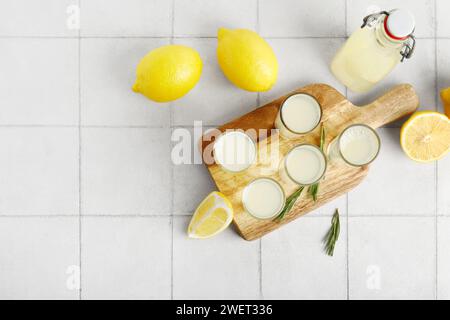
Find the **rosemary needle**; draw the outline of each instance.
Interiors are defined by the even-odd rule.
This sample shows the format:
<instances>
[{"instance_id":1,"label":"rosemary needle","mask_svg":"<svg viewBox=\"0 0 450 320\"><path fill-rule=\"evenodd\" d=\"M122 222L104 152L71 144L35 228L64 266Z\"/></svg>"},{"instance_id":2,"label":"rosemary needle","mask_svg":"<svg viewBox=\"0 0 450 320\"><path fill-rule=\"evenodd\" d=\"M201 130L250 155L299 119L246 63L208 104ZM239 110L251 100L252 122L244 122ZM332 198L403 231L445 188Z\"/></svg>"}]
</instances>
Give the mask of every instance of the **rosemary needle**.
<instances>
[{"instance_id":1,"label":"rosemary needle","mask_svg":"<svg viewBox=\"0 0 450 320\"><path fill-rule=\"evenodd\" d=\"M338 209L336 209L331 221L331 226L326 236L325 243L325 250L328 256L333 256L335 245L339 237L340 229L339 214Z\"/></svg>"},{"instance_id":2,"label":"rosemary needle","mask_svg":"<svg viewBox=\"0 0 450 320\"><path fill-rule=\"evenodd\" d=\"M312 197L314 202L318 201L317 200L317 196L319 189L319 182L313 184L308 187L308 192ZM323 153L324 149L325 140L326 136L325 127L321 123L320 136L320 148L322 151Z\"/></svg>"},{"instance_id":3,"label":"rosemary needle","mask_svg":"<svg viewBox=\"0 0 450 320\"><path fill-rule=\"evenodd\" d=\"M308 192L312 197L315 203L317 200L317 196L319 188L319 183L315 183L315 184L309 186L308 188Z\"/></svg>"},{"instance_id":4,"label":"rosemary needle","mask_svg":"<svg viewBox=\"0 0 450 320\"><path fill-rule=\"evenodd\" d=\"M287 213L291 210L297 200L300 196L304 188L304 186L302 186L298 189L288 197L282 210L279 215L277 215L274 219L274 221L278 221L282 220Z\"/></svg>"},{"instance_id":5,"label":"rosemary needle","mask_svg":"<svg viewBox=\"0 0 450 320\"><path fill-rule=\"evenodd\" d=\"M326 137L326 133L325 128L322 123L321 127L320 138L320 146L319 146L322 151L324 151L324 146Z\"/></svg>"}]
</instances>

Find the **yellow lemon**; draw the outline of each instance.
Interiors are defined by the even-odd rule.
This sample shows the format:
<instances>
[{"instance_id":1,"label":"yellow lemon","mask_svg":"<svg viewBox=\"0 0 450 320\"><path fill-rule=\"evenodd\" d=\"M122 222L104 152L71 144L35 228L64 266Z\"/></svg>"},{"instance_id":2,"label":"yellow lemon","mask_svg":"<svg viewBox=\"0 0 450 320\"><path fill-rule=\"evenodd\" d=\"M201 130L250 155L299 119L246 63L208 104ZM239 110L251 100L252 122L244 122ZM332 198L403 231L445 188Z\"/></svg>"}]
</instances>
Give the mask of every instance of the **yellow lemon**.
<instances>
[{"instance_id":1,"label":"yellow lemon","mask_svg":"<svg viewBox=\"0 0 450 320\"><path fill-rule=\"evenodd\" d=\"M233 218L233 209L230 201L220 192L212 192L200 203L193 216L188 227L188 235L192 238L209 238L219 233L229 226Z\"/></svg>"},{"instance_id":2,"label":"yellow lemon","mask_svg":"<svg viewBox=\"0 0 450 320\"><path fill-rule=\"evenodd\" d=\"M132 89L134 91L142 94L148 98L157 102L168 102L180 98L189 92L196 84L200 78L202 70L202 61L197 51L189 47L180 45L167 45L153 50L143 57L136 69L136 81Z\"/></svg>"},{"instance_id":3,"label":"yellow lemon","mask_svg":"<svg viewBox=\"0 0 450 320\"><path fill-rule=\"evenodd\" d=\"M432 111L421 111L413 114L403 125L401 129L400 142L403 149L407 156L416 161L421 162L428 162L440 159L450 150L450 121L446 115Z\"/></svg>"},{"instance_id":4,"label":"yellow lemon","mask_svg":"<svg viewBox=\"0 0 450 320\"><path fill-rule=\"evenodd\" d=\"M278 63L275 55L272 49L267 42L256 33L250 30L242 29L231 30L223 28L218 29L218 41L217 54L218 62L223 72L228 79L239 88L250 91L256 92L269 90L276 83L278 72Z\"/></svg>"},{"instance_id":5,"label":"yellow lemon","mask_svg":"<svg viewBox=\"0 0 450 320\"><path fill-rule=\"evenodd\" d=\"M450 118L450 87L440 91L440 94L444 109L445 114Z\"/></svg>"}]
</instances>

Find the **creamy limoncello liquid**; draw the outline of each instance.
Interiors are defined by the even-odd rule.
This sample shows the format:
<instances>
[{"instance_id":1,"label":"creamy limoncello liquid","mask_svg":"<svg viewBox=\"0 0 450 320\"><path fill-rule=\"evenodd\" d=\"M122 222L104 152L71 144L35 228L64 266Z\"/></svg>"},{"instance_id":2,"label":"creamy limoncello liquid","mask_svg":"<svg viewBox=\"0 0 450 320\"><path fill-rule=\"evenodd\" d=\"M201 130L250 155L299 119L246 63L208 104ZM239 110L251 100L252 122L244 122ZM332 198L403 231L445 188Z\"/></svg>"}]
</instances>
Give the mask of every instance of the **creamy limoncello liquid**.
<instances>
[{"instance_id":1,"label":"creamy limoncello liquid","mask_svg":"<svg viewBox=\"0 0 450 320\"><path fill-rule=\"evenodd\" d=\"M260 219L267 219L272 218L280 213L283 207L284 207L285 199L284 193L280 185L275 181L269 178L259 178L248 184L243 191L242 198L243 205L247 212L253 216Z\"/></svg>"},{"instance_id":2,"label":"creamy limoncello liquid","mask_svg":"<svg viewBox=\"0 0 450 320\"><path fill-rule=\"evenodd\" d=\"M321 108L318 102L312 96L305 94L294 94L286 99L281 106L275 121L275 127L280 130L280 134L288 138L294 137L311 131L319 124L321 117Z\"/></svg>"},{"instance_id":3,"label":"creamy limoncello liquid","mask_svg":"<svg viewBox=\"0 0 450 320\"><path fill-rule=\"evenodd\" d=\"M369 163L377 156L380 146L379 138L375 132L368 127L358 125L356 126L352 126L345 130L341 136L339 142L339 146L342 157L350 163L356 165L363 165Z\"/></svg>"},{"instance_id":4,"label":"creamy limoncello liquid","mask_svg":"<svg viewBox=\"0 0 450 320\"><path fill-rule=\"evenodd\" d=\"M378 136L374 130L367 126L363 125L352 125L345 129L339 137L333 141L330 145L332 152L330 152L330 157L341 157L348 163L355 166L361 166L369 163L374 160L378 154L380 147L380 141Z\"/></svg>"},{"instance_id":5,"label":"creamy limoncello liquid","mask_svg":"<svg viewBox=\"0 0 450 320\"><path fill-rule=\"evenodd\" d=\"M315 146L307 144L303 144L293 148L287 155L284 162L284 171L289 179L300 185L309 185L318 181L324 174L326 167L326 160L324 154Z\"/></svg>"},{"instance_id":6,"label":"creamy limoncello liquid","mask_svg":"<svg viewBox=\"0 0 450 320\"><path fill-rule=\"evenodd\" d=\"M382 79L400 62L401 58L400 52L401 48L401 44L384 39L382 46L376 36L383 37L382 30L374 32L372 28L365 27L355 31L335 56L331 64L331 70L337 79L354 92L365 92L369 90L378 82Z\"/></svg>"},{"instance_id":7,"label":"creamy limoncello liquid","mask_svg":"<svg viewBox=\"0 0 450 320\"><path fill-rule=\"evenodd\" d=\"M255 160L256 156L256 146L252 139L245 133L237 131L230 131L221 135L214 144L213 148L215 161L226 170L232 172L239 172L244 170L251 166Z\"/></svg>"}]
</instances>

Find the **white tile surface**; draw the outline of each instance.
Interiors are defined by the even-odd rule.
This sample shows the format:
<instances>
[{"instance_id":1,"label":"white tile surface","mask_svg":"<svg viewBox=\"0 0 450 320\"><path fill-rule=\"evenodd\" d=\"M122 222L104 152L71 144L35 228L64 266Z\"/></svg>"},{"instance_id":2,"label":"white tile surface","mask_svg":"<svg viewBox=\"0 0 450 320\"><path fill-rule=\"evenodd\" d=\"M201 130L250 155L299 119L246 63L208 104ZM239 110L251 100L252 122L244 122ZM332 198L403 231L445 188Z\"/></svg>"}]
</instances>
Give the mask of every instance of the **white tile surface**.
<instances>
[{"instance_id":1,"label":"white tile surface","mask_svg":"<svg viewBox=\"0 0 450 320\"><path fill-rule=\"evenodd\" d=\"M444 158L439 161L437 165L437 198L438 202L437 205L438 215L450 215L450 199L448 196L448 190L450 190L450 156L447 154ZM448 62L448 58L450 55L450 39L439 39L437 42L437 55L438 77L438 82L437 95L442 88L450 87L450 66ZM444 110L439 97L438 111L443 112ZM443 19L438 19L438 21L443 21ZM439 3L439 9L441 4Z\"/></svg>"},{"instance_id":2,"label":"white tile surface","mask_svg":"<svg viewBox=\"0 0 450 320\"><path fill-rule=\"evenodd\" d=\"M435 110L436 104L436 94L435 85L436 81L435 64L435 45L434 40L428 39L419 39L413 57L410 59L398 64L393 71L370 92L363 94L358 94L348 90L348 99L357 105L364 105L373 101L382 95L397 84L406 83L412 84L419 97L419 110ZM389 125L390 126L400 126L407 118L407 117Z\"/></svg>"},{"instance_id":3,"label":"white tile surface","mask_svg":"<svg viewBox=\"0 0 450 320\"><path fill-rule=\"evenodd\" d=\"M335 199L308 213L308 216L317 217L317 216L330 217L334 214L336 209L338 209L340 216L343 217L347 215L347 195L345 194ZM320 185L319 187L319 194L320 192Z\"/></svg>"},{"instance_id":4,"label":"white tile surface","mask_svg":"<svg viewBox=\"0 0 450 320\"><path fill-rule=\"evenodd\" d=\"M199 120L203 121L203 125L222 125L241 115L250 111L256 107L256 93L243 90L236 87L225 78L217 62L216 51L217 39L175 39L175 43L189 46L196 49L199 53L203 61L203 71L199 82L187 95L180 99L173 102L174 125L194 125L194 121Z\"/></svg>"},{"instance_id":5,"label":"white tile surface","mask_svg":"<svg viewBox=\"0 0 450 320\"><path fill-rule=\"evenodd\" d=\"M450 217L439 217L438 220L437 232L438 234L437 241L438 245L437 252L438 256L437 261L437 298L446 300L450 299L450 274L448 271L450 268Z\"/></svg>"},{"instance_id":6,"label":"white tile surface","mask_svg":"<svg viewBox=\"0 0 450 320\"><path fill-rule=\"evenodd\" d=\"M406 1L402 0L347 0L347 10L348 14L347 21L347 34L350 35L353 31L361 26L363 19L366 15L384 10L388 11L397 8L408 9L413 13L416 23L416 27L414 35L418 37L433 37L435 34L435 28L434 5L435 1L411 0Z\"/></svg>"},{"instance_id":7,"label":"white tile surface","mask_svg":"<svg viewBox=\"0 0 450 320\"><path fill-rule=\"evenodd\" d=\"M435 294L435 218L367 218L363 218L349 218L349 269L350 299L433 299Z\"/></svg>"},{"instance_id":8,"label":"white tile surface","mask_svg":"<svg viewBox=\"0 0 450 320\"><path fill-rule=\"evenodd\" d=\"M79 0L43 0L39 1L17 0L3 0L1 4L0 17L0 36L78 36L78 30L70 23L75 16L73 15L76 11L76 7L78 6Z\"/></svg>"},{"instance_id":9,"label":"white tile surface","mask_svg":"<svg viewBox=\"0 0 450 320\"><path fill-rule=\"evenodd\" d=\"M262 239L262 290L264 299L346 299L347 294L346 261L346 218L340 217L340 235L336 245L333 257L328 256L324 251L323 241L329 229L331 221L330 217L303 217Z\"/></svg>"},{"instance_id":10,"label":"white tile surface","mask_svg":"<svg viewBox=\"0 0 450 320\"><path fill-rule=\"evenodd\" d=\"M125 214L136 215L169 214L171 200L170 183L170 134L168 129L115 128L87 128L82 130L82 153L81 157L82 169L82 213L87 215L94 214Z\"/></svg>"},{"instance_id":11,"label":"white tile surface","mask_svg":"<svg viewBox=\"0 0 450 320\"><path fill-rule=\"evenodd\" d=\"M170 36L172 31L172 1L162 0L127 0L125 4L122 0L88 0L82 2L81 7L82 11L81 18L81 35L86 36Z\"/></svg>"},{"instance_id":12,"label":"white tile surface","mask_svg":"<svg viewBox=\"0 0 450 320\"><path fill-rule=\"evenodd\" d=\"M201 161L201 155L198 149L198 142L201 137L194 137L193 128L176 128L172 130L172 145L173 151L177 146L184 146L184 140L180 137L182 129L184 133L189 133L191 150L189 163L174 164L173 169L173 187L174 191L173 195L174 199L174 205L173 210L174 214L189 214L193 213L202 200L211 192L217 190L217 189L206 167L203 163L195 163ZM209 128L203 128L204 133Z\"/></svg>"},{"instance_id":13,"label":"white tile surface","mask_svg":"<svg viewBox=\"0 0 450 320\"><path fill-rule=\"evenodd\" d=\"M308 0L299 1L293 0L260 0L259 5L260 16L259 17L260 30L263 36L276 37L328 37L345 36L345 0L324 0L320 1Z\"/></svg>"},{"instance_id":14,"label":"white tile surface","mask_svg":"<svg viewBox=\"0 0 450 320\"><path fill-rule=\"evenodd\" d=\"M446 88L450 87L450 66L448 62L448 58L450 55L450 39L437 39L437 68L438 80L437 94L439 94L440 90ZM443 113L443 107L439 96L438 110Z\"/></svg>"},{"instance_id":15,"label":"white tile surface","mask_svg":"<svg viewBox=\"0 0 450 320\"><path fill-rule=\"evenodd\" d=\"M345 87L338 82L331 73L329 69L329 64L334 54L343 43L344 39L271 39L267 40L274 50L279 62L279 71L278 80L273 89L268 92L261 93L261 103L266 103L297 88L313 83L325 83L332 86L345 95Z\"/></svg>"},{"instance_id":16,"label":"white tile surface","mask_svg":"<svg viewBox=\"0 0 450 320\"><path fill-rule=\"evenodd\" d=\"M142 218L117 218L87 217L82 219L82 299L169 299L171 287L171 227L169 218L160 217Z\"/></svg>"},{"instance_id":17,"label":"white tile surface","mask_svg":"<svg viewBox=\"0 0 450 320\"><path fill-rule=\"evenodd\" d=\"M435 167L433 163L427 164L416 163L408 158L403 152L400 146L399 139L399 129L393 128L377 129L381 139L381 149L378 158L370 165L369 174L360 185L349 193L349 215L403 215L407 216L416 215L426 215L433 216L435 213Z\"/></svg>"},{"instance_id":18,"label":"white tile surface","mask_svg":"<svg viewBox=\"0 0 450 320\"><path fill-rule=\"evenodd\" d=\"M135 92L131 89L135 81L135 71L140 59L150 51L160 46L168 44L168 39L82 39L81 44L81 121L83 125L150 126L169 126L169 112L168 105L154 102Z\"/></svg>"},{"instance_id":19,"label":"white tile surface","mask_svg":"<svg viewBox=\"0 0 450 320\"><path fill-rule=\"evenodd\" d=\"M382 154L371 167L368 178L352 192L258 241L246 242L232 228L208 241L189 240L185 234L190 214L205 195L216 188L203 165L173 166L170 160L170 134L174 127L192 126L195 120L203 120L203 126L222 124L253 109L257 103L257 95L234 87L222 74L216 59L217 27L246 28L258 31L273 47L280 65L278 82L272 90L259 95L262 104L298 87L314 82L328 83L344 94L346 90L329 71L329 63L347 35L358 28L369 7L384 9L403 7L412 10L416 17L417 50L412 59L400 65L370 94L358 95L348 92L349 99L358 104L367 103L395 84L405 82L412 83L420 95L421 109L441 109L438 96L439 89L450 86L450 39L447 1L441 0L322 0L250 0L236 1L214 0L43 0L39 1L3 0L0 5L0 88L0 298L48 298L77 299L80 292L66 288L73 279L70 269L79 263L79 230L82 236L82 298L186 298L276 298L401 298L435 298L436 283L438 298L447 298L450 292L448 238L450 207L448 200L450 155L436 164L422 165L408 160L400 149L398 129L382 129ZM173 32L174 42L188 45L198 50L205 65L199 84L186 96L170 104L157 104L131 91L138 62L150 50L169 43ZM342 232L336 255L330 259L322 253L320 241L328 228L335 208L340 209ZM80 1L81 31L69 26L76 18L76 6ZM347 267L346 206L350 217L348 271ZM380 271L381 289L370 290L375 274ZM79 199L83 216L80 230L78 223ZM78 142L80 120L82 126L80 156ZM438 236L435 232L436 205L438 213ZM173 235L169 214L175 214ZM350 285L347 293L347 272Z\"/></svg>"},{"instance_id":20,"label":"white tile surface","mask_svg":"<svg viewBox=\"0 0 450 320\"><path fill-rule=\"evenodd\" d=\"M80 279L76 276L72 279L76 273L71 273L71 267L76 267L79 263L78 230L78 218L10 218L0 217L0 281L1 285L0 294L0 299L78 299L78 287L71 286L72 280Z\"/></svg>"},{"instance_id":21,"label":"white tile surface","mask_svg":"<svg viewBox=\"0 0 450 320\"><path fill-rule=\"evenodd\" d=\"M439 215L445 215L450 216L450 201L449 197L450 183L450 157L448 153L447 156L440 160L437 165L437 187L438 191L437 198L437 209Z\"/></svg>"},{"instance_id":22,"label":"white tile surface","mask_svg":"<svg viewBox=\"0 0 450 320\"><path fill-rule=\"evenodd\" d=\"M448 1L444 0L435 0L436 2L436 12L437 18L436 16L437 24L437 36L440 37L450 37L450 22L448 18L448 12L450 12L450 4Z\"/></svg>"},{"instance_id":23,"label":"white tile surface","mask_svg":"<svg viewBox=\"0 0 450 320\"><path fill-rule=\"evenodd\" d=\"M208 194L217 189L205 165L201 164L181 164L174 167L174 214L190 214L194 212L196 208L200 203Z\"/></svg>"},{"instance_id":24,"label":"white tile surface","mask_svg":"<svg viewBox=\"0 0 450 320\"><path fill-rule=\"evenodd\" d=\"M29 124L50 125L73 125L78 124L78 44L76 39L19 39L5 38L0 40L0 49L2 56L0 63L0 84L1 88L0 95L1 106L0 111L0 124L17 125Z\"/></svg>"},{"instance_id":25,"label":"white tile surface","mask_svg":"<svg viewBox=\"0 0 450 320\"><path fill-rule=\"evenodd\" d=\"M246 242L229 228L219 235L206 241L188 238L186 232L188 224L190 219L182 217L175 217L174 222L173 294L174 299L259 299L259 241Z\"/></svg>"},{"instance_id":26,"label":"white tile surface","mask_svg":"<svg viewBox=\"0 0 450 320\"><path fill-rule=\"evenodd\" d=\"M221 27L230 28L242 28L256 30L257 20L257 0L242 0L238 1L218 0L213 1L207 0L175 0L174 32L175 36L217 36L217 29Z\"/></svg>"},{"instance_id":27,"label":"white tile surface","mask_svg":"<svg viewBox=\"0 0 450 320\"><path fill-rule=\"evenodd\" d=\"M0 214L27 215L59 215L78 214L78 133L76 129L68 128L28 128L2 127L0 131L0 144L2 155L0 159Z\"/></svg>"}]
</instances>

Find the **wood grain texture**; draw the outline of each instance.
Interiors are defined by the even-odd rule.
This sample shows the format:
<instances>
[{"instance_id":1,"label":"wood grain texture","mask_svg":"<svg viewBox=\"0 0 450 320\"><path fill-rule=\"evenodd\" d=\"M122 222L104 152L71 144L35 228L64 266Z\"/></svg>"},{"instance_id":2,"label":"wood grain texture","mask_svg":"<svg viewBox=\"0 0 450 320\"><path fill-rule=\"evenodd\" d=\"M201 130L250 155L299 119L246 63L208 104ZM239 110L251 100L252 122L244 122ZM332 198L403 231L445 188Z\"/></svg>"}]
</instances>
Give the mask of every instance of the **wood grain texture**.
<instances>
[{"instance_id":1,"label":"wood grain texture","mask_svg":"<svg viewBox=\"0 0 450 320\"><path fill-rule=\"evenodd\" d=\"M232 203L234 210L234 225L245 240L254 240L346 193L359 184L367 174L369 166L359 167L350 167L342 161L330 160L324 178L320 184L317 202L314 202L305 190L291 211L279 223L271 220L261 220L254 218L245 211L242 205L241 196L243 188L254 179L262 176L271 177L279 182L288 196L298 188L294 183L279 178L279 165L285 154L295 145L306 142L318 145L320 137L319 126L312 132L296 139L286 139L271 131L274 127L274 123L279 107L285 98L294 93L307 93L315 97L321 105L323 113L322 122L327 131L325 146L350 124L363 123L376 128L412 113L417 109L419 100L412 86L407 84L398 85L369 105L359 107L354 105L335 89L325 84L313 84L298 89L218 128L222 132L228 129L239 129L249 132L258 142L258 161L243 173L233 174L225 171L212 160L212 144L217 133L205 133L200 142L204 161L218 189L228 197ZM254 136L260 129L268 130L267 135Z\"/></svg>"}]
</instances>

